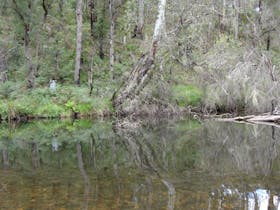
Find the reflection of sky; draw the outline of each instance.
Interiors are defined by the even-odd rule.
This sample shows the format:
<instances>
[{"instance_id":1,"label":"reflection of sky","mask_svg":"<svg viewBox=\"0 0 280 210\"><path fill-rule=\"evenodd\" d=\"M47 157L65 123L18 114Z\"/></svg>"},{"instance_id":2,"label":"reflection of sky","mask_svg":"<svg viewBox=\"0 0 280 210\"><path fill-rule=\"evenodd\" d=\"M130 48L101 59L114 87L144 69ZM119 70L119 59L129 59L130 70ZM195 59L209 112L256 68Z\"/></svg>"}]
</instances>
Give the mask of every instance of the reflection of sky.
<instances>
[{"instance_id":1,"label":"reflection of sky","mask_svg":"<svg viewBox=\"0 0 280 210\"><path fill-rule=\"evenodd\" d=\"M272 208L269 208L269 203L273 203L273 210L280 210L280 199L278 195L275 195L271 196L269 190L259 188L252 192L243 193L238 191L237 189L233 189L229 188L224 185L222 185L220 190L217 190L221 192L221 193L218 199L218 202L221 203L226 200L227 197L237 197L238 199L242 199L245 203L245 209L248 210L267 210ZM214 195L213 191L210 195ZM208 209L211 209L210 205Z\"/></svg>"},{"instance_id":2,"label":"reflection of sky","mask_svg":"<svg viewBox=\"0 0 280 210\"><path fill-rule=\"evenodd\" d=\"M275 208L275 210L280 210L279 199L279 197L275 195L273 197L273 204Z\"/></svg>"},{"instance_id":3,"label":"reflection of sky","mask_svg":"<svg viewBox=\"0 0 280 210\"><path fill-rule=\"evenodd\" d=\"M254 193L257 200L258 205L259 209L260 210L267 210L269 205L269 197L270 199L269 191L264 189L257 189Z\"/></svg>"}]
</instances>

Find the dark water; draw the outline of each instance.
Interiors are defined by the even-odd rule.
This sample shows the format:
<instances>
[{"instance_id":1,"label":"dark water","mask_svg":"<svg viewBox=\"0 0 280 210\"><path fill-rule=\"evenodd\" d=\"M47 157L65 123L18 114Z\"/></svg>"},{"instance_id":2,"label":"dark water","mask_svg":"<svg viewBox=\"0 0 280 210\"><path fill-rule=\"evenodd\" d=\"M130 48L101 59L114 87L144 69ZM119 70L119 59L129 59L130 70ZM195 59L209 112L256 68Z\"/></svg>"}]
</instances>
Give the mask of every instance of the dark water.
<instances>
[{"instance_id":1,"label":"dark water","mask_svg":"<svg viewBox=\"0 0 280 210\"><path fill-rule=\"evenodd\" d=\"M278 198L280 194L280 160L279 149L280 129L269 126L240 124L208 121L204 122L185 120L178 121L171 120L167 121L143 123L140 127L133 125L128 127L126 122L114 123L105 121L45 122L37 122L14 126L0 125L0 209L89 209L98 210L121 209L126 210L135 209L152 210L165 209L169 210L192 209L196 210L229 209L265 210L270 209L280 209Z\"/></svg>"}]
</instances>

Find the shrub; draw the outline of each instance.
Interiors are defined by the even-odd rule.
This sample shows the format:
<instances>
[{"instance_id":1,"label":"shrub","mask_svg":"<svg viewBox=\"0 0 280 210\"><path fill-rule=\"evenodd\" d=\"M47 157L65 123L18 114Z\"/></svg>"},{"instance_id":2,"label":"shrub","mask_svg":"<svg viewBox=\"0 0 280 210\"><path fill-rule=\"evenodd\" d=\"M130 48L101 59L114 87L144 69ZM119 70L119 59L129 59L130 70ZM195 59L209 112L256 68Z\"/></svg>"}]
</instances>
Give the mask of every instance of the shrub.
<instances>
[{"instance_id":1,"label":"shrub","mask_svg":"<svg viewBox=\"0 0 280 210\"><path fill-rule=\"evenodd\" d=\"M267 112L271 110L271 100L279 100L280 96L279 90L280 84L275 78L277 76L273 65L268 55L256 49L247 49L243 48L242 51L236 49L229 46L224 47L224 54L218 53L221 49L215 49L207 55L205 60L207 65L205 68L197 70L200 81L199 86L205 90L205 96L203 102L205 109L211 112L213 111L228 112L245 112L254 113Z\"/></svg>"}]
</instances>

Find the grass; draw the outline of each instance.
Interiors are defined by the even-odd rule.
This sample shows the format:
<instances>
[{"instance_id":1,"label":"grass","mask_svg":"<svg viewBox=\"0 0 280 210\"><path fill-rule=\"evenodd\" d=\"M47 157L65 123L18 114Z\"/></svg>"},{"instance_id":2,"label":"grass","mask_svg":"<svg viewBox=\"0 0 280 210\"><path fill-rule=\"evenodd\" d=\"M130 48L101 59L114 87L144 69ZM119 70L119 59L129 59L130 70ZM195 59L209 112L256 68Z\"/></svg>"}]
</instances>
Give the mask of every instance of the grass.
<instances>
[{"instance_id":1,"label":"grass","mask_svg":"<svg viewBox=\"0 0 280 210\"><path fill-rule=\"evenodd\" d=\"M180 85L175 85L172 87L173 99L178 105L180 107L185 107L189 105L193 106L197 106L201 101L203 95L201 90L194 86L190 85L186 85L178 84Z\"/></svg>"}]
</instances>

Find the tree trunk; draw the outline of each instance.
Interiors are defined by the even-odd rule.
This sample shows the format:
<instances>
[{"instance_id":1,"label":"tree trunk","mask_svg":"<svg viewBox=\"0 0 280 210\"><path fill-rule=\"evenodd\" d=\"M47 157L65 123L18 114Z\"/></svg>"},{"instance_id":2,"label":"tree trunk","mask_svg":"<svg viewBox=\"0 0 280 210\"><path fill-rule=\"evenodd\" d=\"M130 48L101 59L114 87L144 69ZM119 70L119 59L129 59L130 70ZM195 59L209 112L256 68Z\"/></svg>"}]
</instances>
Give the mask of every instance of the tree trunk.
<instances>
[{"instance_id":1,"label":"tree trunk","mask_svg":"<svg viewBox=\"0 0 280 210\"><path fill-rule=\"evenodd\" d=\"M45 24L48 14L48 6L46 0L42 0L42 5L44 12L44 22Z\"/></svg>"},{"instance_id":2,"label":"tree trunk","mask_svg":"<svg viewBox=\"0 0 280 210\"><path fill-rule=\"evenodd\" d=\"M35 72L32 61L32 58L30 46L30 30L31 32L30 22L29 18L26 18L24 14L21 10L21 9L18 5L17 1L16 0L12 0L14 8L13 8L16 13L20 19L24 28L24 49L25 57L27 68L28 69L26 78L27 80L27 88L33 88L35 85ZM27 3L27 14L31 15L32 13L32 1L30 0Z\"/></svg>"},{"instance_id":3,"label":"tree trunk","mask_svg":"<svg viewBox=\"0 0 280 210\"><path fill-rule=\"evenodd\" d=\"M266 50L269 51L270 49L270 44L271 40L270 33L269 31L268 34L266 42Z\"/></svg>"},{"instance_id":4,"label":"tree trunk","mask_svg":"<svg viewBox=\"0 0 280 210\"><path fill-rule=\"evenodd\" d=\"M77 28L76 45L76 54L74 78L74 81L75 85L79 86L80 84L80 77L81 63L81 59L82 41L82 14L83 0L77 0L76 16L77 22Z\"/></svg>"},{"instance_id":5,"label":"tree trunk","mask_svg":"<svg viewBox=\"0 0 280 210\"><path fill-rule=\"evenodd\" d=\"M25 34L24 39L25 57L27 65L28 70L27 79L27 87L30 88L34 88L35 84L35 74L32 62L31 50L30 47L30 38L29 34L30 30L30 26L29 24L25 24L24 26Z\"/></svg>"},{"instance_id":6,"label":"tree trunk","mask_svg":"<svg viewBox=\"0 0 280 210\"><path fill-rule=\"evenodd\" d=\"M114 13L114 0L109 0L109 5L110 21L110 71L112 79L114 79L114 30L115 26Z\"/></svg>"},{"instance_id":7,"label":"tree trunk","mask_svg":"<svg viewBox=\"0 0 280 210\"><path fill-rule=\"evenodd\" d=\"M57 48L55 54L55 68L54 79L57 80L59 79L59 68L60 70L59 65L59 48ZM56 44L58 47L58 40L56 40Z\"/></svg>"},{"instance_id":8,"label":"tree trunk","mask_svg":"<svg viewBox=\"0 0 280 210\"><path fill-rule=\"evenodd\" d=\"M162 30L163 30L165 13L166 0L160 0L158 10L158 16L155 25L153 38L151 47L150 51L141 57L138 61L131 73L129 77L123 84L114 94L112 99L113 105L118 113L125 116L126 115L131 114L136 111L141 104L141 100L140 100L139 96L142 91L149 82L153 73L153 68L151 68L154 62L155 57Z\"/></svg>"},{"instance_id":9,"label":"tree trunk","mask_svg":"<svg viewBox=\"0 0 280 210\"><path fill-rule=\"evenodd\" d=\"M90 65L88 69L88 82L89 92L89 96L93 95L92 94L93 88L93 58L94 52L92 52L92 57Z\"/></svg>"},{"instance_id":10,"label":"tree trunk","mask_svg":"<svg viewBox=\"0 0 280 210\"><path fill-rule=\"evenodd\" d=\"M6 59L4 54L6 53L4 51L3 56L0 50L0 84L2 84L6 82L8 80L7 73Z\"/></svg>"},{"instance_id":11,"label":"tree trunk","mask_svg":"<svg viewBox=\"0 0 280 210\"><path fill-rule=\"evenodd\" d=\"M90 0L89 6L90 10L90 18L91 34L92 40L94 40L94 31L95 29L94 28L96 20L97 22L97 17L95 9L95 0Z\"/></svg>"},{"instance_id":12,"label":"tree trunk","mask_svg":"<svg viewBox=\"0 0 280 210\"><path fill-rule=\"evenodd\" d=\"M138 0L138 22L134 29L133 35L132 38L135 38L136 37L143 40L144 36L143 35L144 19L144 0Z\"/></svg>"},{"instance_id":13,"label":"tree trunk","mask_svg":"<svg viewBox=\"0 0 280 210\"><path fill-rule=\"evenodd\" d=\"M235 22L234 26L235 30L234 28L235 32L235 39L238 40L239 34L239 16L240 4L240 0L234 0L235 14Z\"/></svg>"},{"instance_id":14,"label":"tree trunk","mask_svg":"<svg viewBox=\"0 0 280 210\"><path fill-rule=\"evenodd\" d=\"M219 17L220 21L220 33L224 33L225 31L226 16L226 0L223 0L222 10L222 14L220 18Z\"/></svg>"},{"instance_id":15,"label":"tree trunk","mask_svg":"<svg viewBox=\"0 0 280 210\"><path fill-rule=\"evenodd\" d=\"M158 16L155 25L154 31L152 44L150 52L150 55L154 60L156 52L159 40L160 40L161 33L164 27L165 19L165 12L166 0L160 0L158 11Z\"/></svg>"},{"instance_id":16,"label":"tree trunk","mask_svg":"<svg viewBox=\"0 0 280 210\"><path fill-rule=\"evenodd\" d=\"M259 0L258 5L259 12L259 16L258 21L259 25L261 25L262 19L261 20L262 16L261 18L262 6L262 0Z\"/></svg>"},{"instance_id":17,"label":"tree trunk","mask_svg":"<svg viewBox=\"0 0 280 210\"><path fill-rule=\"evenodd\" d=\"M101 20L98 21L102 21L102 27L98 30L100 30L99 33L99 55L100 59L104 59L104 54L105 56L104 51L104 26L103 28L104 21L106 17L106 1L103 1L103 5L102 12Z\"/></svg>"},{"instance_id":18,"label":"tree trunk","mask_svg":"<svg viewBox=\"0 0 280 210\"><path fill-rule=\"evenodd\" d=\"M143 39L143 35L144 19L144 0L138 0L138 11L139 9L138 14L139 12L138 17L138 28L137 33L140 39Z\"/></svg>"}]
</instances>

